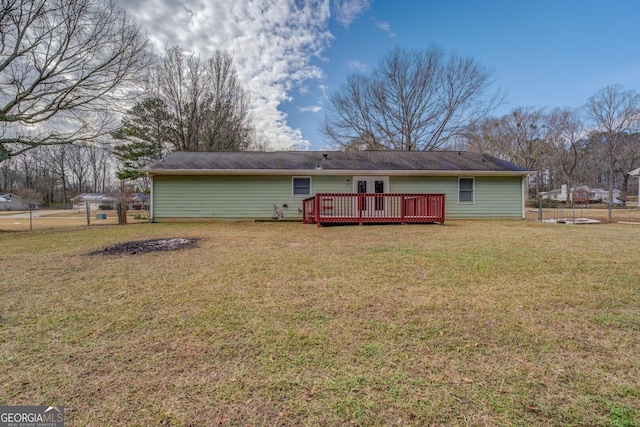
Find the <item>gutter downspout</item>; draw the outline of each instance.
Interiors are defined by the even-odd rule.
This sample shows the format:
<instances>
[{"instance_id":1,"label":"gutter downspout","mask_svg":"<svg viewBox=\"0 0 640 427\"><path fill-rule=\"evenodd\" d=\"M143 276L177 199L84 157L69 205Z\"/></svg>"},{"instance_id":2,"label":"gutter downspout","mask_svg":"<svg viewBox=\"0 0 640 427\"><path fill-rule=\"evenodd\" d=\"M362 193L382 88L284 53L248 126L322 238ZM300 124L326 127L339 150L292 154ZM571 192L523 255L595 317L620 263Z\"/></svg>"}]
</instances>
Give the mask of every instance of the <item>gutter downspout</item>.
<instances>
[{"instance_id":1,"label":"gutter downspout","mask_svg":"<svg viewBox=\"0 0 640 427\"><path fill-rule=\"evenodd\" d=\"M526 201L528 193L528 184L527 186L528 179L528 175L526 175L522 177L522 210L521 215L523 220L526 219Z\"/></svg>"},{"instance_id":2,"label":"gutter downspout","mask_svg":"<svg viewBox=\"0 0 640 427\"><path fill-rule=\"evenodd\" d=\"M150 198L149 203L150 201L149 212L149 223L153 222L154 214L154 174L150 173L148 175L150 178Z\"/></svg>"}]
</instances>

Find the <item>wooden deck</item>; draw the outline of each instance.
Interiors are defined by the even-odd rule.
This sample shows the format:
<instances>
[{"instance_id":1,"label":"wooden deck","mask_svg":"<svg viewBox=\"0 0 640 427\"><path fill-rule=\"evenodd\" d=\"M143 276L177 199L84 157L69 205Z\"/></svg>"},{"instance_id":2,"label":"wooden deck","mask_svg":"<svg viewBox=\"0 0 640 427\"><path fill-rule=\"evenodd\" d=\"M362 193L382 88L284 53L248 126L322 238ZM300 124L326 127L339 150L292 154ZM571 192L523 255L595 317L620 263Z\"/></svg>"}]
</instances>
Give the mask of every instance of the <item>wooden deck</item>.
<instances>
[{"instance_id":1,"label":"wooden deck","mask_svg":"<svg viewBox=\"0 0 640 427\"><path fill-rule=\"evenodd\" d=\"M382 194L358 193L319 193L314 196L303 201L303 222L309 224L314 223L320 226L324 224L357 224L361 225L367 223L385 224L394 223L402 224L409 223L444 223L445 194L396 194L386 193Z\"/></svg>"}]
</instances>

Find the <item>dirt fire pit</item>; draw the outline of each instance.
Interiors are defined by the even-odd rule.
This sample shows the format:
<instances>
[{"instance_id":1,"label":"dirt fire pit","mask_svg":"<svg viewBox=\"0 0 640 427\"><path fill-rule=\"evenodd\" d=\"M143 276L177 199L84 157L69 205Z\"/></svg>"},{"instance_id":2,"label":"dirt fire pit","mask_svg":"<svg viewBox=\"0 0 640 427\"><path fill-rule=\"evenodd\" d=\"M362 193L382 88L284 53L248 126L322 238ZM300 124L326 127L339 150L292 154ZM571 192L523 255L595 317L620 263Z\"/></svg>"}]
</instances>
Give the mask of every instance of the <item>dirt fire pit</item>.
<instances>
[{"instance_id":1,"label":"dirt fire pit","mask_svg":"<svg viewBox=\"0 0 640 427\"><path fill-rule=\"evenodd\" d=\"M98 255L139 254L157 251L171 251L195 247L198 239L188 238L171 238L169 239L155 239L140 241L131 241L105 248L105 249L90 253L89 255Z\"/></svg>"}]
</instances>

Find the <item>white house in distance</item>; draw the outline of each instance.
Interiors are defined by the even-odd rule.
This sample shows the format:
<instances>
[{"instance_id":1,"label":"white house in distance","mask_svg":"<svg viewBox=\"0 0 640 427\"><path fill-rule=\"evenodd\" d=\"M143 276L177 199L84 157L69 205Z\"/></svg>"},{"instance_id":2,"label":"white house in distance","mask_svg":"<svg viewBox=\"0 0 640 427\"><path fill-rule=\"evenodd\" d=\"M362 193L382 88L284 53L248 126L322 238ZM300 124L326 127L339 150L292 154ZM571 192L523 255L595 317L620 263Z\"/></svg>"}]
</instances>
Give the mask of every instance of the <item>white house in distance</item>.
<instances>
[{"instance_id":1,"label":"white house in distance","mask_svg":"<svg viewBox=\"0 0 640 427\"><path fill-rule=\"evenodd\" d=\"M628 174L631 176L637 177L639 181L638 192L638 205L640 208L640 167L636 169L635 169Z\"/></svg>"},{"instance_id":2,"label":"white house in distance","mask_svg":"<svg viewBox=\"0 0 640 427\"><path fill-rule=\"evenodd\" d=\"M88 203L90 210L99 210L101 206L114 206L117 202L116 198L113 197L106 193L83 193L71 199L73 205L73 209L86 209Z\"/></svg>"},{"instance_id":3,"label":"white house in distance","mask_svg":"<svg viewBox=\"0 0 640 427\"><path fill-rule=\"evenodd\" d=\"M0 197L0 211L3 211L8 210L10 202L11 201L1 196Z\"/></svg>"},{"instance_id":4,"label":"white house in distance","mask_svg":"<svg viewBox=\"0 0 640 427\"><path fill-rule=\"evenodd\" d=\"M118 197L105 193L87 193L83 193L71 199L73 205L73 209L86 209L88 204L90 210L98 210L102 207L107 207L114 210L119 201ZM136 193L129 196L127 200L127 209L147 209L149 204L149 194Z\"/></svg>"},{"instance_id":5,"label":"white house in distance","mask_svg":"<svg viewBox=\"0 0 640 427\"><path fill-rule=\"evenodd\" d=\"M588 186L584 186L572 187L570 191L567 191L567 185L563 184L560 189L556 189L545 192L540 192L540 196L544 199L548 199L555 200L561 203L565 203L568 201L574 200L578 203L582 203L597 202L607 200L609 194L608 190L600 188L592 188ZM614 199L618 198L621 194L620 190L613 189L613 193Z\"/></svg>"},{"instance_id":6,"label":"white house in distance","mask_svg":"<svg viewBox=\"0 0 640 427\"><path fill-rule=\"evenodd\" d=\"M25 200L21 197L13 193L8 193L6 194L0 194L0 210L5 211L9 210L18 211L23 211L31 209L39 209L40 207L39 203L32 202Z\"/></svg>"}]
</instances>

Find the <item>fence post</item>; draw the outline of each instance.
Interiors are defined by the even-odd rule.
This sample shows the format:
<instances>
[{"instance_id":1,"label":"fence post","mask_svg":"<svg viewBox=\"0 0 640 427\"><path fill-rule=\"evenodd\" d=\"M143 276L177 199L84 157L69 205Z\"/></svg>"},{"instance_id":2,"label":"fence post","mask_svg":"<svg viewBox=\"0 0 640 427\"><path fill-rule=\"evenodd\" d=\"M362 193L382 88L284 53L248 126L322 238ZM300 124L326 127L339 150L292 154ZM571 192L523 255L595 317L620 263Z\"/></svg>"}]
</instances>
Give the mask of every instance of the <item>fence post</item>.
<instances>
[{"instance_id":1,"label":"fence post","mask_svg":"<svg viewBox=\"0 0 640 427\"><path fill-rule=\"evenodd\" d=\"M538 196L539 200L538 218L538 222L542 222L543 218L543 209L542 198L539 194Z\"/></svg>"}]
</instances>

